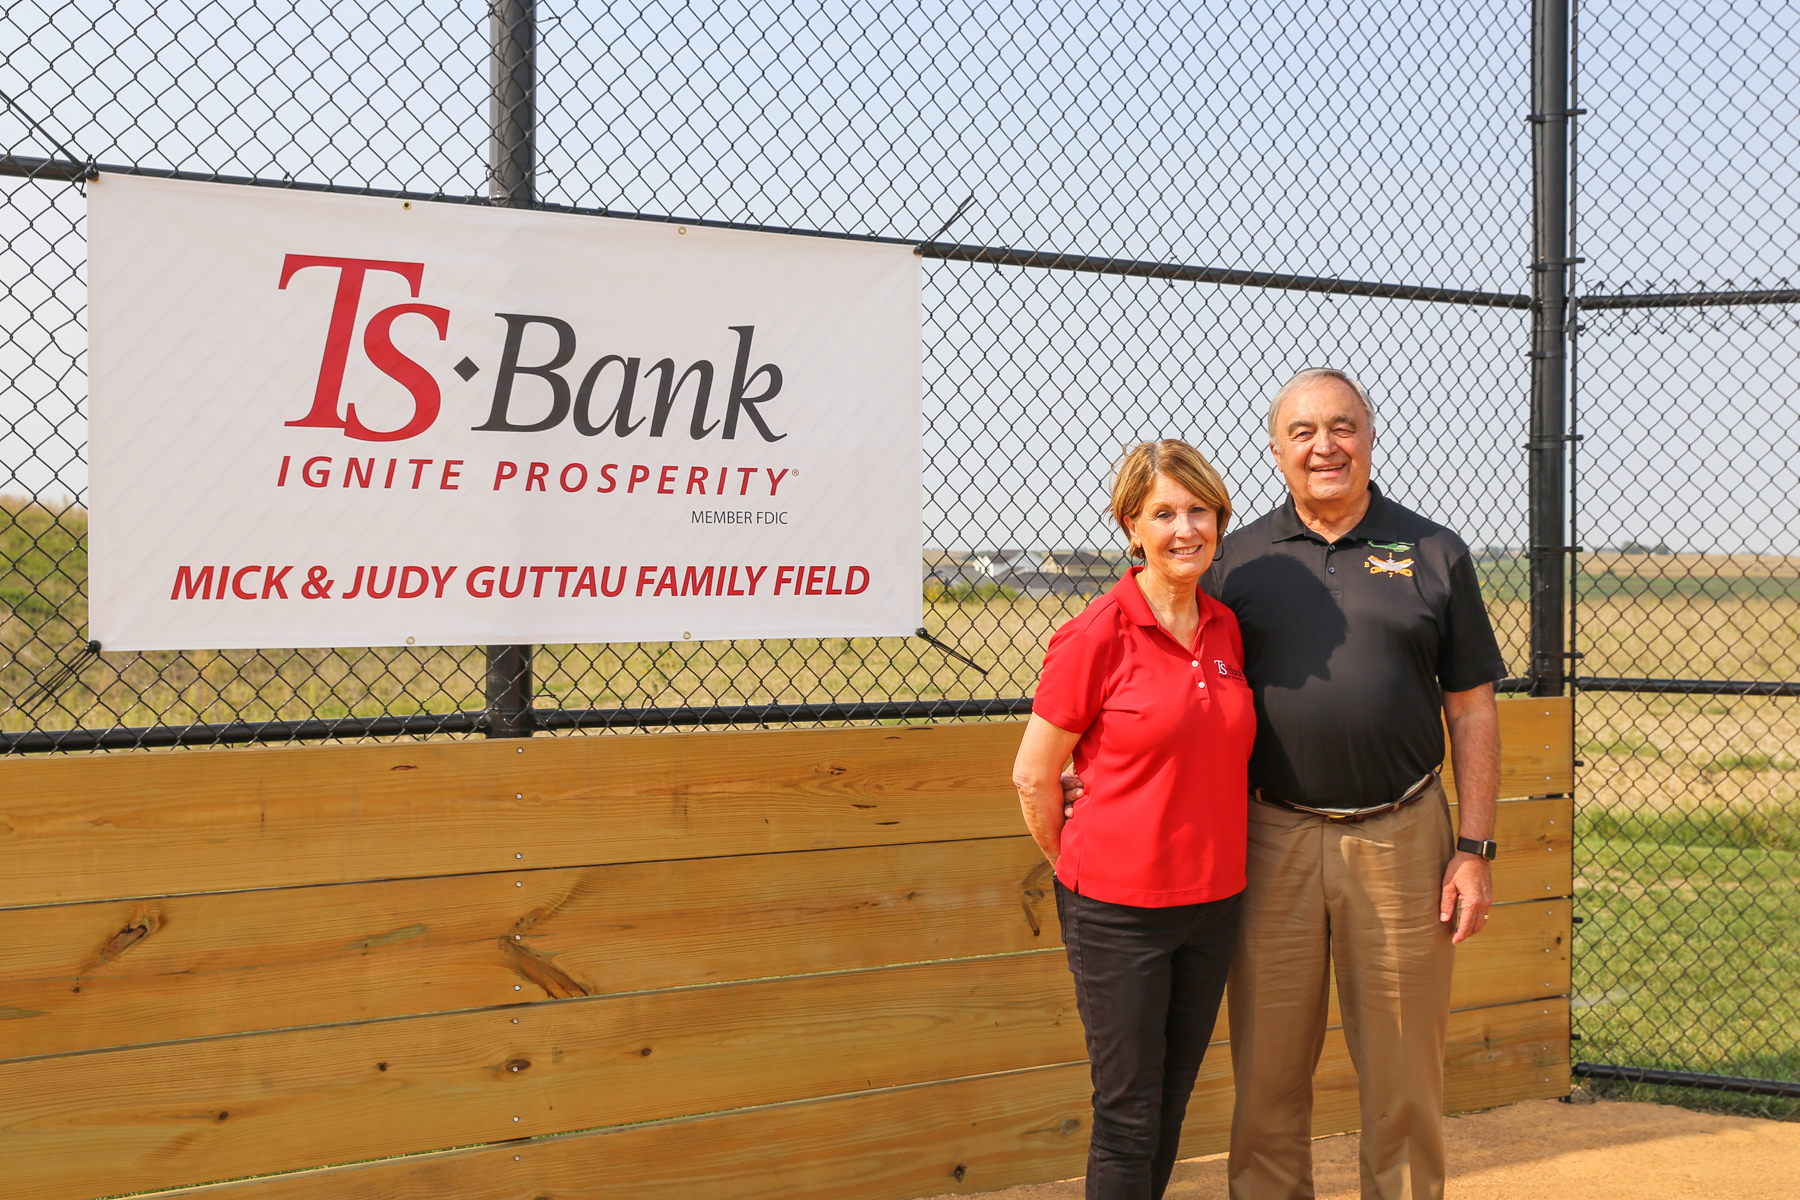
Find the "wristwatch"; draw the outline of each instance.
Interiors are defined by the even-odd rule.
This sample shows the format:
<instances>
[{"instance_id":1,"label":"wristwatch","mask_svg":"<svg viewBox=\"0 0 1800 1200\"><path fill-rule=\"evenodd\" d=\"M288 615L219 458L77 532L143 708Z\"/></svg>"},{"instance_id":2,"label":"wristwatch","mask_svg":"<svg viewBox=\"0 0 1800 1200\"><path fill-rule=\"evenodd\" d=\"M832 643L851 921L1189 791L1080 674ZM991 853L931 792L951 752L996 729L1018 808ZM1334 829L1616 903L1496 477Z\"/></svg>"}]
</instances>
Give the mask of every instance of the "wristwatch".
<instances>
[{"instance_id":1,"label":"wristwatch","mask_svg":"<svg viewBox=\"0 0 1800 1200\"><path fill-rule=\"evenodd\" d=\"M1494 840L1476 840L1458 836L1456 847L1458 851L1474 854L1491 861L1496 857L1498 846Z\"/></svg>"}]
</instances>

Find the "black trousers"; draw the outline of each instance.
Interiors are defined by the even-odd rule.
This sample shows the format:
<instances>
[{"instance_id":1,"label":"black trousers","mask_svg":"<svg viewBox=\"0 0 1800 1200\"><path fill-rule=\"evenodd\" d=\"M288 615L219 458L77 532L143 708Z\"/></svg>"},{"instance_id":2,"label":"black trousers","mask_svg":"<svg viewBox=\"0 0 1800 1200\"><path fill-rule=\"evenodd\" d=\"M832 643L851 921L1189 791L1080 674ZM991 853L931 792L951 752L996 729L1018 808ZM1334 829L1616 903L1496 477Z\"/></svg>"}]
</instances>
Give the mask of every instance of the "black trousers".
<instances>
[{"instance_id":1,"label":"black trousers","mask_svg":"<svg viewBox=\"0 0 1800 1200\"><path fill-rule=\"evenodd\" d=\"M1093 1086L1093 1121L1086 1180L1086 1200L1161 1200L1176 1160L1184 1114L1218 1013L1237 930L1241 896L1161 909L1114 904L1075 894L1058 882L1055 891L1062 934L1086 1036Z\"/></svg>"}]
</instances>

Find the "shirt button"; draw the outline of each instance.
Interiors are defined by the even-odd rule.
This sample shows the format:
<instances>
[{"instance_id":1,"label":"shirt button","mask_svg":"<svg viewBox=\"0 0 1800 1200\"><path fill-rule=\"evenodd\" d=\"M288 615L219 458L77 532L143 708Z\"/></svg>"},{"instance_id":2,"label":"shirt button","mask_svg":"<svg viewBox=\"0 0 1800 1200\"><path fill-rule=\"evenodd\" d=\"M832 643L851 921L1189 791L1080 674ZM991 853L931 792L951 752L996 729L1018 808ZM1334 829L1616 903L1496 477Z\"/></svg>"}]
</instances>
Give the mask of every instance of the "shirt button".
<instances>
[{"instance_id":1,"label":"shirt button","mask_svg":"<svg viewBox=\"0 0 1800 1200\"><path fill-rule=\"evenodd\" d=\"M1335 573L1335 567L1328 567L1328 573Z\"/></svg>"},{"instance_id":2,"label":"shirt button","mask_svg":"<svg viewBox=\"0 0 1800 1200\"><path fill-rule=\"evenodd\" d=\"M1197 667L1200 665L1197 660L1193 661L1189 664L1193 667Z\"/></svg>"}]
</instances>

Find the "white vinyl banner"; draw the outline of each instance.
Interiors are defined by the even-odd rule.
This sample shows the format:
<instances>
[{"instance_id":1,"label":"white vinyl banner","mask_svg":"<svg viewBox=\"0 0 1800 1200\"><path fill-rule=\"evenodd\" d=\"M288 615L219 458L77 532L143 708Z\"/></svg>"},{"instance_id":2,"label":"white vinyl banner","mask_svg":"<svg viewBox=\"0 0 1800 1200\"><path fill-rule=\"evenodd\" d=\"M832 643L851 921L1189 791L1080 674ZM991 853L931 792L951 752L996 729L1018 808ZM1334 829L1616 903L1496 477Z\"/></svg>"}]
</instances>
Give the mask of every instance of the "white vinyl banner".
<instances>
[{"instance_id":1,"label":"white vinyl banner","mask_svg":"<svg viewBox=\"0 0 1800 1200\"><path fill-rule=\"evenodd\" d=\"M116 650L572 642L908 634L921 623L921 267L909 247L616 219L106 175L89 185L91 637Z\"/></svg>"}]
</instances>

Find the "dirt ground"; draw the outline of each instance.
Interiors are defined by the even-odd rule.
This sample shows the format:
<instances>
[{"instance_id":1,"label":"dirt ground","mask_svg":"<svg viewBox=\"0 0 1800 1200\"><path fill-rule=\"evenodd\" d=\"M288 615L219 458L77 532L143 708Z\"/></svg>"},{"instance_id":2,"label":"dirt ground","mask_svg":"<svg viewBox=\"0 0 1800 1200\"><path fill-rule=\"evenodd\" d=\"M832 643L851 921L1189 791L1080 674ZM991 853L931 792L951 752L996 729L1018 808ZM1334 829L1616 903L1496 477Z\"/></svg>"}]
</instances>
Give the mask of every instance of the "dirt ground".
<instances>
[{"instance_id":1,"label":"dirt ground","mask_svg":"<svg viewBox=\"0 0 1800 1200\"><path fill-rule=\"evenodd\" d=\"M1710 1200L1793 1200L1800 1195L1800 1124L1700 1113L1661 1105L1608 1101L1569 1104L1545 1099L1447 1120L1449 1162L1448 1200ZM1357 1142L1354 1133L1314 1142L1317 1200L1359 1200ZM1166 1200L1223 1200L1226 1194L1224 1155L1178 1163ZM1082 1200L1081 1180L987 1192L981 1200Z\"/></svg>"}]
</instances>

